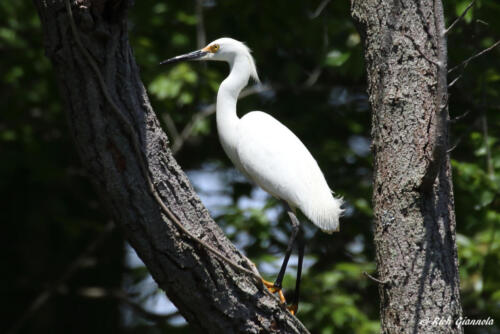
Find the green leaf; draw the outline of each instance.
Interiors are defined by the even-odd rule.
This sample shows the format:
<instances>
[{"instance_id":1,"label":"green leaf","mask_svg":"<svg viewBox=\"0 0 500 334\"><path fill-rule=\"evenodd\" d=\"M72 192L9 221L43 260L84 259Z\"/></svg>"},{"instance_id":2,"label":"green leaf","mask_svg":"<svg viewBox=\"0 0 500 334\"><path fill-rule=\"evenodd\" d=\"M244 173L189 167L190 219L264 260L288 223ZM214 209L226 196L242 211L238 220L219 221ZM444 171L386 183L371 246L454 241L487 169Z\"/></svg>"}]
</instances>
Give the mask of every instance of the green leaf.
<instances>
[{"instance_id":1,"label":"green leaf","mask_svg":"<svg viewBox=\"0 0 500 334\"><path fill-rule=\"evenodd\" d=\"M350 52L342 52L339 50L331 50L327 55L327 57L325 63L328 66L338 67L343 65L349 58L351 54Z\"/></svg>"},{"instance_id":2,"label":"green leaf","mask_svg":"<svg viewBox=\"0 0 500 334\"><path fill-rule=\"evenodd\" d=\"M194 123L193 128L193 134L200 135L206 134L210 132L210 121L206 118L202 119L199 119Z\"/></svg>"},{"instance_id":3,"label":"green leaf","mask_svg":"<svg viewBox=\"0 0 500 334\"><path fill-rule=\"evenodd\" d=\"M372 209L369 202L364 198L359 198L355 200L354 203L355 208L367 215L372 215Z\"/></svg>"},{"instance_id":4,"label":"green leaf","mask_svg":"<svg viewBox=\"0 0 500 334\"><path fill-rule=\"evenodd\" d=\"M464 12L471 2L472 1L467 0L466 1L462 1L458 3L455 10L455 14L458 16L462 15L463 11ZM470 8L464 17L464 20L468 23L470 23L472 20L472 15L474 8L473 6L472 8Z\"/></svg>"},{"instance_id":5,"label":"green leaf","mask_svg":"<svg viewBox=\"0 0 500 334\"><path fill-rule=\"evenodd\" d=\"M184 12L179 12L177 16L177 18L179 21L188 25L194 25L197 23L197 19L195 15L191 15Z\"/></svg>"}]
</instances>

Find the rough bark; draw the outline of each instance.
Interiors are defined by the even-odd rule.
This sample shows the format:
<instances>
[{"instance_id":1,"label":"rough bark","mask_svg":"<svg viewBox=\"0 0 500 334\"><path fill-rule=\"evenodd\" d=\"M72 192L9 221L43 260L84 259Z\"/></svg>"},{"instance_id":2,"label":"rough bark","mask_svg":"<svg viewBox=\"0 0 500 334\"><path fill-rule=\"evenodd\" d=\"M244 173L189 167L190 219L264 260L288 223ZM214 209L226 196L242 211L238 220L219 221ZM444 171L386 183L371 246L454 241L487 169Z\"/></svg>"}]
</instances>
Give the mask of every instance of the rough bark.
<instances>
[{"instance_id":1,"label":"rough bark","mask_svg":"<svg viewBox=\"0 0 500 334\"><path fill-rule=\"evenodd\" d=\"M368 88L372 110L372 149L374 156L373 196L376 256L379 276L386 284L380 284L382 333L459 333L463 331L454 324L461 315L457 253L455 239L455 216L450 164L446 151L447 133L446 45L441 2L430 0L413 1L409 0L352 0L351 12L363 37L368 78ZM440 324L434 320L444 320Z\"/></svg>"},{"instance_id":2,"label":"rough bark","mask_svg":"<svg viewBox=\"0 0 500 334\"><path fill-rule=\"evenodd\" d=\"M306 329L255 278L232 267L183 233L161 209L148 188L148 183L137 157L131 137L106 99L94 72L76 44L70 28L68 13L63 0L35 0L44 31L46 53L53 63L66 107L70 130L83 164L115 221L124 231L129 241L148 268L156 282L167 294L195 331L206 333L307 333ZM174 159L168 146L168 140L152 110L128 41L126 11L132 1L72 0L74 16L84 46L96 61L112 99L133 126L153 182L164 203L190 232L215 248L229 259L246 267L248 262L234 247L210 217L185 175Z\"/></svg>"}]
</instances>

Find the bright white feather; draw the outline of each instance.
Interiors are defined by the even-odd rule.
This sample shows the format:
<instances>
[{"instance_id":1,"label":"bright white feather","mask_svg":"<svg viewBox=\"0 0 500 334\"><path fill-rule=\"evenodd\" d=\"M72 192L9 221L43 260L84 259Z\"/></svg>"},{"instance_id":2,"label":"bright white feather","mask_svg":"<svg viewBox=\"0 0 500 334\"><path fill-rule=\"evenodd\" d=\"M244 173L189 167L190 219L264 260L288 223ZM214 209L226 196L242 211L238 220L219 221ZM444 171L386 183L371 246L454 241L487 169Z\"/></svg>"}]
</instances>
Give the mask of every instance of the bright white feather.
<instances>
[{"instance_id":1,"label":"bright white feather","mask_svg":"<svg viewBox=\"0 0 500 334\"><path fill-rule=\"evenodd\" d=\"M288 202L291 207L298 208L316 225L325 232L339 231L339 217L342 212L342 201L333 196L323 174L316 161L300 140L286 127L274 118L266 113L256 111L247 114L239 121L238 128L240 134L236 148L238 159L245 173L250 176L252 180L272 195Z\"/></svg>"}]
</instances>

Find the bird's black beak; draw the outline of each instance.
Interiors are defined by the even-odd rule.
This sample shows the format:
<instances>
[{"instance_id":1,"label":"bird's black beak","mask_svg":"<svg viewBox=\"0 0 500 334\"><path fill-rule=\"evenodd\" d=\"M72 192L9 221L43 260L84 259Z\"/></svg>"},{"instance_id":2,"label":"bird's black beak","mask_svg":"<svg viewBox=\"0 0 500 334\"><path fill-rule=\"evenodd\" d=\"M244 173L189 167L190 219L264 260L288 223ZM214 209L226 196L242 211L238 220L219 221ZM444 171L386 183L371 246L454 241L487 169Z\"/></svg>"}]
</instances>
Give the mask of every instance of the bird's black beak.
<instances>
[{"instance_id":1,"label":"bird's black beak","mask_svg":"<svg viewBox=\"0 0 500 334\"><path fill-rule=\"evenodd\" d=\"M160 62L160 65L174 63L181 61L188 60L195 60L200 58L206 55L208 52L202 50L199 50L192 52L182 55L177 56Z\"/></svg>"}]
</instances>

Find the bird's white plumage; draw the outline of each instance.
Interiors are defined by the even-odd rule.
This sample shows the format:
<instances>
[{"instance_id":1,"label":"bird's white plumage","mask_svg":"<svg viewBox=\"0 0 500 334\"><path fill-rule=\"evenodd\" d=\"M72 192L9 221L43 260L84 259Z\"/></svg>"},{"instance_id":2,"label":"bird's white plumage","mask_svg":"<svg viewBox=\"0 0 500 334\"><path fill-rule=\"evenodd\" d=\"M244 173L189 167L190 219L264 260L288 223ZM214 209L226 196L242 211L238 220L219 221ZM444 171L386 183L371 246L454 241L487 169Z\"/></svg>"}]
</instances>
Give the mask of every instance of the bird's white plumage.
<instances>
[{"instance_id":1,"label":"bird's white plumage","mask_svg":"<svg viewBox=\"0 0 500 334\"><path fill-rule=\"evenodd\" d=\"M338 218L341 212L341 201L334 198L322 173L316 161L300 140L286 127L274 118L266 113L256 111L247 114L239 121L238 129L240 134L237 145L237 155L244 172L251 177L253 181L274 196L286 201L293 207L297 207L314 223L324 231L331 232L338 230Z\"/></svg>"},{"instance_id":2,"label":"bird's white plumage","mask_svg":"<svg viewBox=\"0 0 500 334\"><path fill-rule=\"evenodd\" d=\"M250 112L240 119L236 112L236 103L240 92L247 84L250 77L258 79L255 65L249 49L241 42L228 38L221 38L208 45L218 44L219 51L208 55L201 59L227 61L230 67L230 75L221 83L217 98L217 126L221 143L226 153L238 169L257 184L272 195L288 202L291 207L298 208L316 225L324 231L330 233L339 229L339 218L342 212L342 200L334 197L316 161L300 140L286 127L270 115L258 111Z\"/></svg>"}]
</instances>

